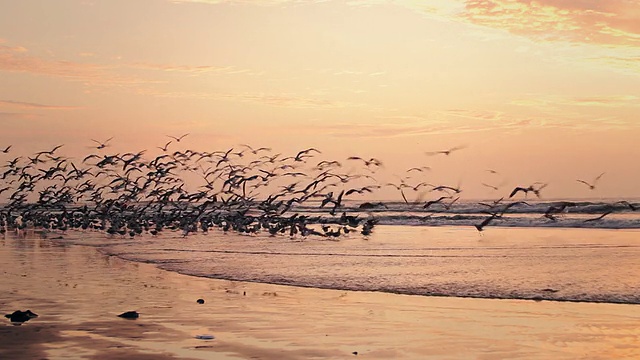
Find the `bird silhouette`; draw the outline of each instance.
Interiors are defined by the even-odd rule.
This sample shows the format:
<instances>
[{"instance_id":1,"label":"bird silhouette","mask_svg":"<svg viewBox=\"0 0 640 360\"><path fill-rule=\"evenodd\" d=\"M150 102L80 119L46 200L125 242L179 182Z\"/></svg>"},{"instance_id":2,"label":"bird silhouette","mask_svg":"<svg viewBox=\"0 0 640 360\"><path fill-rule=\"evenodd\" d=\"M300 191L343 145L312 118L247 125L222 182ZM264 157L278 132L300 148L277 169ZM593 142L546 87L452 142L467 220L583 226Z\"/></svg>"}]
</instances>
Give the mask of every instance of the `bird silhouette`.
<instances>
[{"instance_id":1,"label":"bird silhouette","mask_svg":"<svg viewBox=\"0 0 640 360\"><path fill-rule=\"evenodd\" d=\"M452 152L460 150L465 148L467 146L455 146L457 147L449 148L451 149L437 151L427 152L425 154L430 156L434 155L443 154L447 156L451 154Z\"/></svg>"},{"instance_id":2,"label":"bird silhouette","mask_svg":"<svg viewBox=\"0 0 640 360\"><path fill-rule=\"evenodd\" d=\"M590 183L586 181L579 179L576 180L576 181L584 184L589 187L590 190L594 190L598 181L605 173L604 172L600 174Z\"/></svg>"},{"instance_id":3,"label":"bird silhouette","mask_svg":"<svg viewBox=\"0 0 640 360\"><path fill-rule=\"evenodd\" d=\"M112 137L106 140L101 142L97 140L94 139L90 139L94 142L98 144L99 145L95 148L98 149L98 150L106 148L108 145L109 147L109 141L110 141L114 138Z\"/></svg>"},{"instance_id":4,"label":"bird silhouette","mask_svg":"<svg viewBox=\"0 0 640 360\"><path fill-rule=\"evenodd\" d=\"M169 135L166 136L169 137L175 140L177 141L175 142L180 142L183 138L189 135L189 133L187 133L178 137L173 136Z\"/></svg>"}]
</instances>

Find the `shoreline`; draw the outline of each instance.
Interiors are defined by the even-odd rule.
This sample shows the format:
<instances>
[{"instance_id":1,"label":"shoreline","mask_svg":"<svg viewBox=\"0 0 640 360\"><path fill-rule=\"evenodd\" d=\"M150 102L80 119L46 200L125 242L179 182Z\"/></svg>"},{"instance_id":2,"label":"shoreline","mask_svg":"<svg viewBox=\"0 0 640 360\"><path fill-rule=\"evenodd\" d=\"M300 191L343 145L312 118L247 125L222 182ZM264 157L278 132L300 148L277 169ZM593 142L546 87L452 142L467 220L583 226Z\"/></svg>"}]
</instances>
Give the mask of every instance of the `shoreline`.
<instances>
[{"instance_id":1,"label":"shoreline","mask_svg":"<svg viewBox=\"0 0 640 360\"><path fill-rule=\"evenodd\" d=\"M0 241L0 258L5 279L0 286L0 306L5 313L29 309L40 316L20 326L13 326L7 319L0 328L0 357L16 359L44 358L149 359L245 359L340 359L354 356L379 359L538 358L572 359L578 357L597 359L640 357L640 351L634 344L640 343L640 330L635 326L640 318L634 305L623 304L422 296L378 292L337 290L223 280L181 274L161 269L153 264L133 262L102 254L93 246L71 245L40 238L21 239L8 237ZM134 309L142 314L138 320L119 319L116 314ZM214 340L199 340L196 335L214 335ZM199 297L206 301L201 306L195 302Z\"/></svg>"}]
</instances>

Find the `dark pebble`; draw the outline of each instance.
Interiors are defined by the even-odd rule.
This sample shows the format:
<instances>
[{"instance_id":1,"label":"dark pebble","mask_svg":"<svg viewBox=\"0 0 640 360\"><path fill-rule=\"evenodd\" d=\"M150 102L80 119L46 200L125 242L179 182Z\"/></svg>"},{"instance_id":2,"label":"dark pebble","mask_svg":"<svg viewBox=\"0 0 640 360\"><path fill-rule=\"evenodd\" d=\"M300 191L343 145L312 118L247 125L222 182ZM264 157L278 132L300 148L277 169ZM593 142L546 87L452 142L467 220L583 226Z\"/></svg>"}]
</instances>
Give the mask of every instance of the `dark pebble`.
<instances>
[{"instance_id":1,"label":"dark pebble","mask_svg":"<svg viewBox=\"0 0 640 360\"><path fill-rule=\"evenodd\" d=\"M129 312L125 312L117 316L120 317L128 319L135 319L139 318L139 313L138 313L135 311L127 311Z\"/></svg>"}]
</instances>

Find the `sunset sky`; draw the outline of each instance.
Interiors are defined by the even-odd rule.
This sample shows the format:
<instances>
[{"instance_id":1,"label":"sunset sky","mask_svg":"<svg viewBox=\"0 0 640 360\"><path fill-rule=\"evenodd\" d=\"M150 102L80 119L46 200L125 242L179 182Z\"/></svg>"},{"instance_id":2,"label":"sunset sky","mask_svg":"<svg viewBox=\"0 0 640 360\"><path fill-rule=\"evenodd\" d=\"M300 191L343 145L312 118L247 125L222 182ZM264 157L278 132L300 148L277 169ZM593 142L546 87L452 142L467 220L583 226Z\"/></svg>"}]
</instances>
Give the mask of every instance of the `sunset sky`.
<instances>
[{"instance_id":1,"label":"sunset sky","mask_svg":"<svg viewBox=\"0 0 640 360\"><path fill-rule=\"evenodd\" d=\"M433 169L423 177L430 182L462 186L465 198L492 198L497 194L482 183L500 186L500 197L517 185L526 186L538 181L550 184L543 195L548 198L640 197L640 2L636 0L423 0L55 0L3 0L0 9L0 149L13 144L10 154L0 154L0 165L12 156L25 155L64 143L61 153L78 157L97 151L91 139L102 140L112 137L110 152L147 150L152 155L173 136L190 133L179 145L182 149L225 150L243 143L272 147L275 152L292 153L313 146L323 151L322 158L341 160L353 155L381 160L388 180L414 166L429 166ZM590 181L604 171L598 187L592 191L576 179ZM425 153L462 146L448 156Z\"/></svg>"}]
</instances>

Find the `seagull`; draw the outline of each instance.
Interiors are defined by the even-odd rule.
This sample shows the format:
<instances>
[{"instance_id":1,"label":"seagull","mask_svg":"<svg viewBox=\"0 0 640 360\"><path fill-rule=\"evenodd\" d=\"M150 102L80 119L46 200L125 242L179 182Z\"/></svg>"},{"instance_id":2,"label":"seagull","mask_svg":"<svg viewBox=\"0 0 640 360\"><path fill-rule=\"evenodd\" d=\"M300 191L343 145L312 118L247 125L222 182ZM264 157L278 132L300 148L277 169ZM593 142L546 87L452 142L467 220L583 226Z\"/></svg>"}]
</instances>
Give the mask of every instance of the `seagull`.
<instances>
[{"instance_id":1,"label":"seagull","mask_svg":"<svg viewBox=\"0 0 640 360\"><path fill-rule=\"evenodd\" d=\"M107 143L114 138L112 137L102 142L98 141L94 139L90 139L93 141L99 145L95 148L99 149L97 150L105 148L110 145Z\"/></svg>"},{"instance_id":2,"label":"seagull","mask_svg":"<svg viewBox=\"0 0 640 360\"><path fill-rule=\"evenodd\" d=\"M431 170L431 168L427 166L424 166L420 167L415 167L411 168L406 171L408 173L412 171L416 171L420 172L427 171Z\"/></svg>"},{"instance_id":3,"label":"seagull","mask_svg":"<svg viewBox=\"0 0 640 360\"><path fill-rule=\"evenodd\" d=\"M589 187L590 190L594 190L597 182L605 173L604 172L599 175L590 183L583 180L577 179L576 181L584 184Z\"/></svg>"},{"instance_id":4,"label":"seagull","mask_svg":"<svg viewBox=\"0 0 640 360\"><path fill-rule=\"evenodd\" d=\"M480 232L482 232L484 227L488 225L491 221L495 219L498 215L499 214L495 213L490 216L486 218L479 224L474 224L475 228Z\"/></svg>"},{"instance_id":5,"label":"seagull","mask_svg":"<svg viewBox=\"0 0 640 360\"><path fill-rule=\"evenodd\" d=\"M175 137L170 135L166 135L169 137L176 140L178 142L179 142L185 137L190 134L188 133L185 134L181 136L177 137Z\"/></svg>"},{"instance_id":6,"label":"seagull","mask_svg":"<svg viewBox=\"0 0 640 360\"><path fill-rule=\"evenodd\" d=\"M539 199L540 195L540 190L541 190L547 186L547 184L542 184L540 187L536 188L534 186L535 184L526 188L522 187L517 187L510 193L509 198L511 198L520 191L524 192L526 197L529 191L533 192Z\"/></svg>"},{"instance_id":7,"label":"seagull","mask_svg":"<svg viewBox=\"0 0 640 360\"><path fill-rule=\"evenodd\" d=\"M630 203L626 201L622 200L622 201L615 202L617 203L628 206L632 211L636 211L638 208L637 206Z\"/></svg>"},{"instance_id":8,"label":"seagull","mask_svg":"<svg viewBox=\"0 0 640 360\"><path fill-rule=\"evenodd\" d=\"M0 150L1 151L3 152L1 153L8 153L10 148L13 146L11 145L8 146L4 149Z\"/></svg>"},{"instance_id":9,"label":"seagull","mask_svg":"<svg viewBox=\"0 0 640 360\"><path fill-rule=\"evenodd\" d=\"M157 147L164 152L167 152L168 150L168 146L173 142L171 141L167 142L164 146L165 147Z\"/></svg>"},{"instance_id":10,"label":"seagull","mask_svg":"<svg viewBox=\"0 0 640 360\"><path fill-rule=\"evenodd\" d=\"M313 151L320 154L321 152L318 150L314 148L307 148L309 149L302 150L298 152L294 159L294 161L304 161L303 159L306 157L311 157L310 152Z\"/></svg>"},{"instance_id":11,"label":"seagull","mask_svg":"<svg viewBox=\"0 0 640 360\"><path fill-rule=\"evenodd\" d=\"M436 151L430 152L426 152L426 155L430 155L428 156L442 154L449 156L452 152L463 149L467 146L457 146L446 150Z\"/></svg>"},{"instance_id":12,"label":"seagull","mask_svg":"<svg viewBox=\"0 0 640 360\"><path fill-rule=\"evenodd\" d=\"M490 188L497 191L498 189L498 187L488 184L484 183L481 184L484 186Z\"/></svg>"},{"instance_id":13,"label":"seagull","mask_svg":"<svg viewBox=\"0 0 640 360\"><path fill-rule=\"evenodd\" d=\"M584 222L589 222L596 221L600 220L611 213L612 213L612 210L608 210L610 211L607 211L601 215L595 218L592 218L584 220Z\"/></svg>"}]
</instances>

